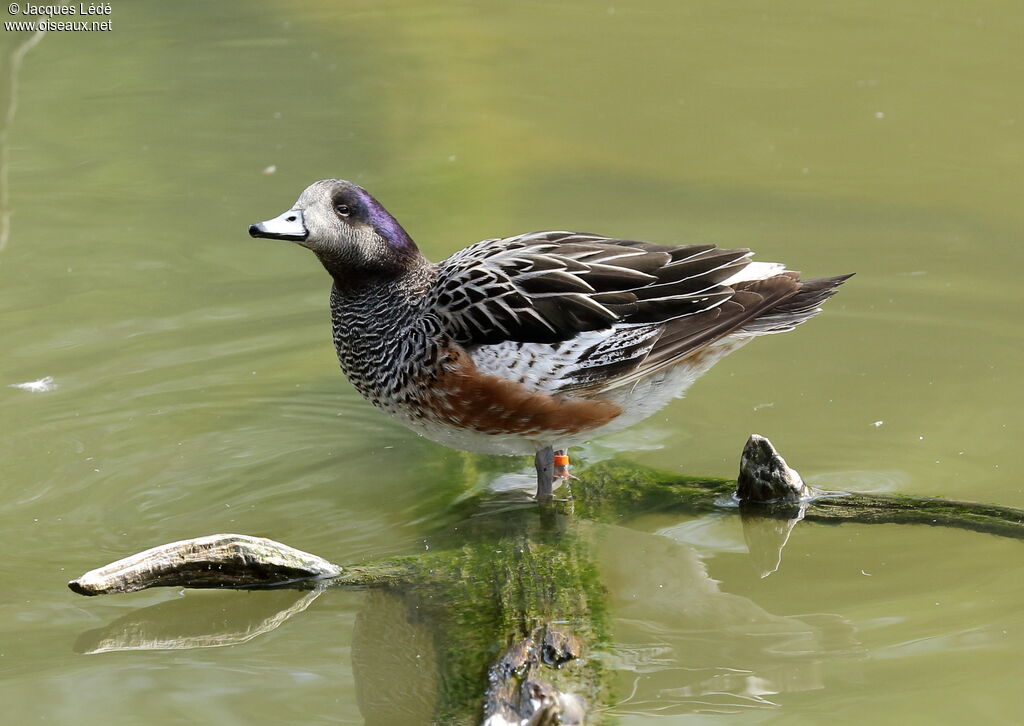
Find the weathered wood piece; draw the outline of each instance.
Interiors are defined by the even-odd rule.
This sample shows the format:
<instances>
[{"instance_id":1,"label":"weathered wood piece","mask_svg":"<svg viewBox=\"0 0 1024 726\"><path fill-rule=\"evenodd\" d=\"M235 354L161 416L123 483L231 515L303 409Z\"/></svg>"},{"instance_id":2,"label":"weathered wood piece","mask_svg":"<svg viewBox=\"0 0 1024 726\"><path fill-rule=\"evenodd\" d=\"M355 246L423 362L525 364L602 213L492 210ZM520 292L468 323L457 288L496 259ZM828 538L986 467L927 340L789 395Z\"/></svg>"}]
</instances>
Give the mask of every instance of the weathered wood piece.
<instances>
[{"instance_id":1,"label":"weathered wood piece","mask_svg":"<svg viewBox=\"0 0 1024 726\"><path fill-rule=\"evenodd\" d=\"M103 594L131 592L158 586L172 586L198 588L270 586L314 578L334 578L344 575L342 568L322 558L269 539L235 534L217 534L160 545L90 571L68 583L69 588L77 593L90 596Z\"/></svg>"},{"instance_id":2,"label":"weathered wood piece","mask_svg":"<svg viewBox=\"0 0 1024 726\"><path fill-rule=\"evenodd\" d=\"M787 464L768 439L756 434L751 434L741 454L740 466L735 495L739 500L753 502L786 501L797 501L809 497L810 491L798 473Z\"/></svg>"}]
</instances>

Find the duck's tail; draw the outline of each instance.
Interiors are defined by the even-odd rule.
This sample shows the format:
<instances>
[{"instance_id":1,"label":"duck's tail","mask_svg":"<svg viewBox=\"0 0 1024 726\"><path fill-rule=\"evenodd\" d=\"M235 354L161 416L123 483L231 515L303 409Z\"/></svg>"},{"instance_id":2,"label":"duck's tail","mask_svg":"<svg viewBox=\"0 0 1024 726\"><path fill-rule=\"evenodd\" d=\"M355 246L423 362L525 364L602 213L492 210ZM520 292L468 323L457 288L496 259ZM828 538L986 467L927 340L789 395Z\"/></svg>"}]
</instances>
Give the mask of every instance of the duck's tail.
<instances>
[{"instance_id":1,"label":"duck's tail","mask_svg":"<svg viewBox=\"0 0 1024 726\"><path fill-rule=\"evenodd\" d=\"M738 333L763 334L786 332L812 317L821 311L821 305L837 291L838 287L855 273L831 277L799 280L800 287L798 292L755 318L745 323L734 332ZM783 274L797 276L798 273L787 272ZM744 283L739 283L736 288L741 289Z\"/></svg>"}]
</instances>

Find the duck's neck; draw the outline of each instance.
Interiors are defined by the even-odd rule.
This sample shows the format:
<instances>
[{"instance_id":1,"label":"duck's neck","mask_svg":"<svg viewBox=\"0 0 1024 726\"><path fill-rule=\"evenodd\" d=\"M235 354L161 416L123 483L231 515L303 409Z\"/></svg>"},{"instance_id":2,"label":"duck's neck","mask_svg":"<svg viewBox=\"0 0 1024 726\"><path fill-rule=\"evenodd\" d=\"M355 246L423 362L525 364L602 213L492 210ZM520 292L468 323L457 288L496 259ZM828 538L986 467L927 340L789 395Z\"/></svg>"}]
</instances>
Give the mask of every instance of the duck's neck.
<instances>
[{"instance_id":1,"label":"duck's neck","mask_svg":"<svg viewBox=\"0 0 1024 726\"><path fill-rule=\"evenodd\" d=\"M415 250L409 259L391 268L371 268L347 269L340 271L328 269L333 280L332 295L332 310L337 308L348 314L365 315L379 315L386 318L395 318L412 308L417 308L427 293L436 276L435 266Z\"/></svg>"},{"instance_id":2,"label":"duck's neck","mask_svg":"<svg viewBox=\"0 0 1024 726\"><path fill-rule=\"evenodd\" d=\"M334 282L334 288L347 297L359 297L396 281L422 277L424 273L433 270L433 266L411 241L409 245L391 248L388 255L370 258L354 256L351 251L343 252L328 250L315 250L315 254Z\"/></svg>"},{"instance_id":3,"label":"duck's neck","mask_svg":"<svg viewBox=\"0 0 1024 726\"><path fill-rule=\"evenodd\" d=\"M334 343L342 370L362 393L372 399L372 395L404 360L421 352L412 348L420 348L427 342L423 338L424 300L436 275L434 266L424 259L425 264L409 268L403 274L386 279L375 279L372 284L352 284L351 279L342 285L336 278L331 295L332 327Z\"/></svg>"}]
</instances>

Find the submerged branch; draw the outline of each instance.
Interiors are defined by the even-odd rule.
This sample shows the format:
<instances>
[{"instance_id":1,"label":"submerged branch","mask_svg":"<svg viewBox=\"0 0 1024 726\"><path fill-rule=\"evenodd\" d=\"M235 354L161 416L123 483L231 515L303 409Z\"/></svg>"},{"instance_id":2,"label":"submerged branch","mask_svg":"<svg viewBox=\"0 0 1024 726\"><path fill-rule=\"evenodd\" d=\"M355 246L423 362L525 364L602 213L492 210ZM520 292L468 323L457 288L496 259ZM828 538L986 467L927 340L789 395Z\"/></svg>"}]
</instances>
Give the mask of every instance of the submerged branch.
<instances>
[{"instance_id":1,"label":"submerged branch","mask_svg":"<svg viewBox=\"0 0 1024 726\"><path fill-rule=\"evenodd\" d=\"M647 511L674 511L690 514L730 511L776 517L799 507L805 521L823 524L921 524L959 529L1024 540L1024 510L1001 506L920 496L834 492L812 492L811 497L803 501L782 500L763 502L747 502L734 498L735 483L731 480L696 479L681 477L623 462L604 462L582 473L580 482L573 483L577 515L596 519L609 519L625 514L634 514Z\"/></svg>"},{"instance_id":2,"label":"submerged branch","mask_svg":"<svg viewBox=\"0 0 1024 726\"><path fill-rule=\"evenodd\" d=\"M846 496L825 498L813 502L803 518L807 521L829 524L852 522L863 524L920 524L961 529L1024 540L1024 511L1014 508L937 498L896 495L851 494Z\"/></svg>"},{"instance_id":3,"label":"submerged branch","mask_svg":"<svg viewBox=\"0 0 1024 726\"><path fill-rule=\"evenodd\" d=\"M753 434L744 447L738 480L685 477L623 461L608 461L586 469L573 484L576 514L585 518L605 520L652 511L676 511L689 514L709 512L740 512L744 517L761 516L776 519L798 519L825 524L921 524L961 529L1024 540L1024 510L1003 506L919 496L817 491L806 486L798 473L787 465L768 439Z\"/></svg>"}]
</instances>

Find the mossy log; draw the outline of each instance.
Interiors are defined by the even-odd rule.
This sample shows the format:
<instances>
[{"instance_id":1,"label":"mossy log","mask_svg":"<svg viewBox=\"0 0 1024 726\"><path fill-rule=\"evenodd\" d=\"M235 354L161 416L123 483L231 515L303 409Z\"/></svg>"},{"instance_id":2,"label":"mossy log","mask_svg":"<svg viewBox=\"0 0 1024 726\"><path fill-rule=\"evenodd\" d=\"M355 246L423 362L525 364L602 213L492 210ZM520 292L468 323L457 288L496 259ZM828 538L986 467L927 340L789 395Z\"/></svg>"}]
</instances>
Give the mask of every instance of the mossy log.
<instances>
[{"instance_id":1,"label":"mossy log","mask_svg":"<svg viewBox=\"0 0 1024 726\"><path fill-rule=\"evenodd\" d=\"M620 461L602 462L588 469L573 486L577 515L594 519L603 519L649 511L678 512L688 514L731 510L744 514L759 513L768 516L791 511L794 505L792 501L744 502L734 498L735 480L682 477ZM823 524L920 524L960 529L1024 540L1024 510L994 505L921 496L834 492L812 492L808 499L797 503L803 510L803 521Z\"/></svg>"},{"instance_id":2,"label":"mossy log","mask_svg":"<svg viewBox=\"0 0 1024 726\"><path fill-rule=\"evenodd\" d=\"M619 521L647 512L738 512L747 522L766 521L779 549L764 556L763 575L778 567L780 551L795 521L918 524L952 527L1024 539L1024 512L1010 508L921 497L890 495L815 493L807 500L789 493L808 493L793 471L771 459L775 450L756 441L748 459L761 467L750 487L763 495L784 494L768 502L736 501L734 480L683 477L621 461L604 462L582 471L572 485L572 500L542 506L511 502L481 517L483 506L497 504L492 496L461 502L446 530L433 537L431 551L356 565L338 565L273 541L239 535L218 535L159 546L91 572L68 584L81 595L125 592L155 586L252 588L271 586L322 590L329 587L384 587L404 602L409 613L430 624L439 668L435 722L450 724L599 724L608 698L599 659L592 656L607 638L603 588L583 525L590 521ZM116 648L116 636L106 632L99 640L104 651ZM131 648L142 648L135 628Z\"/></svg>"},{"instance_id":3,"label":"mossy log","mask_svg":"<svg viewBox=\"0 0 1024 726\"><path fill-rule=\"evenodd\" d=\"M583 523L556 509L539 518L535 508L517 507L498 516L472 518L458 525L458 543L454 534L430 552L351 566L339 566L271 540L240 535L215 535L156 547L87 573L69 584L75 592L94 595L137 590L149 586L255 588L273 586L319 590L348 586L385 588L403 601L407 612L430 625L440 673L434 722L449 724L592 724L601 722L593 706L606 703L600 660L590 656L607 638L603 605L605 596L587 540L578 530ZM117 650L118 632L106 631L89 635L87 653ZM137 622L119 623L124 632L124 647L136 650L147 647ZM284 621L273 617L238 634L241 643ZM221 633L203 639L190 632L186 647L230 644ZM154 638L153 648L179 648L162 633ZM305 603L292 608L288 616L305 610Z\"/></svg>"}]
</instances>

